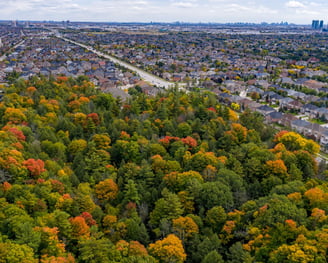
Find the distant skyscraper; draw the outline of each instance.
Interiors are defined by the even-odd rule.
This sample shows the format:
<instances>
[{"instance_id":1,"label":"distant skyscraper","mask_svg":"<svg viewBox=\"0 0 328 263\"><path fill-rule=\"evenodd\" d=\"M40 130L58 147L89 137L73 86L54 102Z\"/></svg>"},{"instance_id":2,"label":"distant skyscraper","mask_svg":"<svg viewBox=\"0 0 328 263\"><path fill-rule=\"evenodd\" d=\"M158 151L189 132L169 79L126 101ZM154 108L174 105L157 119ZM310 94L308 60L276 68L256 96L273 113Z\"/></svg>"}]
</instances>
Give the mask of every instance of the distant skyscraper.
<instances>
[{"instance_id":1,"label":"distant skyscraper","mask_svg":"<svg viewBox=\"0 0 328 263\"><path fill-rule=\"evenodd\" d=\"M319 25L319 20L313 20L312 23L312 29L317 29Z\"/></svg>"},{"instance_id":2,"label":"distant skyscraper","mask_svg":"<svg viewBox=\"0 0 328 263\"><path fill-rule=\"evenodd\" d=\"M315 30L319 29L323 29L324 21L322 20L318 21L320 20L313 20L312 23L312 29L317 29Z\"/></svg>"}]
</instances>

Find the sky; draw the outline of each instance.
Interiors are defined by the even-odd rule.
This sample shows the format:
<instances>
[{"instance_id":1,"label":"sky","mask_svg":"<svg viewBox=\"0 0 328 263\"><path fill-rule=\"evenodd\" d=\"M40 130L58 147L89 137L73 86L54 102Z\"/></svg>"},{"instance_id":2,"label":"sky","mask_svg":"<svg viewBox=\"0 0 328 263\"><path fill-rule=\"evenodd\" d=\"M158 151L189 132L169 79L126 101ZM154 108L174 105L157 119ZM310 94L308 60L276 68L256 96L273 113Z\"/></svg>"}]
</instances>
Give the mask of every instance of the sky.
<instances>
[{"instance_id":1,"label":"sky","mask_svg":"<svg viewBox=\"0 0 328 263\"><path fill-rule=\"evenodd\" d=\"M314 0L310 1L300 0L196 0L0 0L1 7L0 14L0 20L51 20L60 21L64 20L77 21L120 22L173 22L177 21L184 22L201 22L205 23L210 22L224 23L231 22L247 22L251 23L270 22L286 22L298 24L311 24L312 19L324 20L327 25L328 19L328 0Z\"/></svg>"}]
</instances>

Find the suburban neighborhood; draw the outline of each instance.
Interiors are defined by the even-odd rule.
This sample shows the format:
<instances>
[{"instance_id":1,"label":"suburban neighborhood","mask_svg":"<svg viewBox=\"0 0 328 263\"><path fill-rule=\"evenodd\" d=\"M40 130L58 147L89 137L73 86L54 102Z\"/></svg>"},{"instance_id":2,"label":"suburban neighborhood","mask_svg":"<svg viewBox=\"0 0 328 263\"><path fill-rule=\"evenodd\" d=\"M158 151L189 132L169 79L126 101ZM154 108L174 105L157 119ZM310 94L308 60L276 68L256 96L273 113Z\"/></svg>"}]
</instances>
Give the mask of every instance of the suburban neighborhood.
<instances>
[{"instance_id":1,"label":"suburban neighborhood","mask_svg":"<svg viewBox=\"0 0 328 263\"><path fill-rule=\"evenodd\" d=\"M130 97L132 90L138 90L152 96L158 94L162 88L143 80L139 74L100 56L91 50L97 50L114 57L123 62L177 85L182 85L191 90L210 91L216 94L219 100L242 111L249 109L263 115L267 123L288 127L321 143L322 150L328 150L328 117L327 100L328 83L327 62L328 44L325 40L326 34L298 28L283 32L274 35L266 32L242 31L231 32L219 30L214 27L183 27L143 26L141 30L135 26L110 27L68 27L64 26L45 26L41 27L9 25L0 27L0 50L1 54L0 69L0 83L5 83L10 75L16 75L26 80L34 75L53 76L64 75L70 77L86 76L100 89L124 100ZM73 42L64 41L62 37L68 39ZM85 45L91 48L86 50Z\"/></svg>"}]
</instances>

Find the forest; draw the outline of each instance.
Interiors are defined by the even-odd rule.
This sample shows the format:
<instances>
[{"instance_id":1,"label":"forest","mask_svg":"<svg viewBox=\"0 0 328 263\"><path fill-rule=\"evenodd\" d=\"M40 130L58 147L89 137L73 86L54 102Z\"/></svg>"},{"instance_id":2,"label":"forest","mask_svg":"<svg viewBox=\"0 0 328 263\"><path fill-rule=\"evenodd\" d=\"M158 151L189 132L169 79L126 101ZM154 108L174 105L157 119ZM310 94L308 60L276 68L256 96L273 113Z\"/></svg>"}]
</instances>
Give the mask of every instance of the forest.
<instances>
[{"instance_id":1,"label":"forest","mask_svg":"<svg viewBox=\"0 0 328 263\"><path fill-rule=\"evenodd\" d=\"M264 124L262 116L247 110L239 113L219 103L217 96L210 92L200 91L185 93L175 89L164 91L152 98L136 90L130 100L123 101L101 92L85 77L69 78L64 76L46 78L41 76L28 80L18 79L8 86L1 86L3 93L0 104L0 263L71 263L75 262L96 263L177 263L188 262L214 263L267 262L271 263L296 262L327 262L328 238L328 171L325 163L316 161L320 148L318 144L292 131L282 130L278 131Z\"/></svg>"}]
</instances>

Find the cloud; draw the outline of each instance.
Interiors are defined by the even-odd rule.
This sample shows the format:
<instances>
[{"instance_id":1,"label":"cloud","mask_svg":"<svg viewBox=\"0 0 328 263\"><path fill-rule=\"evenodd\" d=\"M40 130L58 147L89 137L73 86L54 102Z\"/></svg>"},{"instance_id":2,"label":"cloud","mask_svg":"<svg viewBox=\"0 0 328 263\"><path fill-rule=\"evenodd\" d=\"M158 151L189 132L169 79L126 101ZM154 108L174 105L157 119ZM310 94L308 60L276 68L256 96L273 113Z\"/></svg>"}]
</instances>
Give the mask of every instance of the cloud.
<instances>
[{"instance_id":1,"label":"cloud","mask_svg":"<svg viewBox=\"0 0 328 263\"><path fill-rule=\"evenodd\" d=\"M304 8L305 6L304 4L298 1L290 1L286 3L285 6L289 8Z\"/></svg>"},{"instance_id":2,"label":"cloud","mask_svg":"<svg viewBox=\"0 0 328 263\"><path fill-rule=\"evenodd\" d=\"M125 22L134 21L138 22L157 21L170 22L174 21L203 22L259 22L263 21L274 22L282 20L295 23L308 24L316 17L319 19L324 19L328 13L328 0L270 0L212 0L0 0L2 19L35 20L63 20L68 19L72 21L118 21Z\"/></svg>"},{"instance_id":3,"label":"cloud","mask_svg":"<svg viewBox=\"0 0 328 263\"><path fill-rule=\"evenodd\" d=\"M297 10L296 13L299 14L304 15L319 16L320 14L319 12L315 11L307 10L303 10L303 9L301 10Z\"/></svg>"},{"instance_id":4,"label":"cloud","mask_svg":"<svg viewBox=\"0 0 328 263\"><path fill-rule=\"evenodd\" d=\"M172 6L182 8L192 8L197 6L198 5L192 2L175 2L177 3L173 3Z\"/></svg>"}]
</instances>

